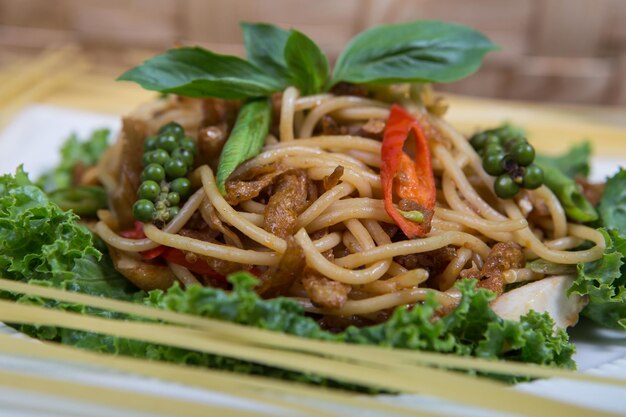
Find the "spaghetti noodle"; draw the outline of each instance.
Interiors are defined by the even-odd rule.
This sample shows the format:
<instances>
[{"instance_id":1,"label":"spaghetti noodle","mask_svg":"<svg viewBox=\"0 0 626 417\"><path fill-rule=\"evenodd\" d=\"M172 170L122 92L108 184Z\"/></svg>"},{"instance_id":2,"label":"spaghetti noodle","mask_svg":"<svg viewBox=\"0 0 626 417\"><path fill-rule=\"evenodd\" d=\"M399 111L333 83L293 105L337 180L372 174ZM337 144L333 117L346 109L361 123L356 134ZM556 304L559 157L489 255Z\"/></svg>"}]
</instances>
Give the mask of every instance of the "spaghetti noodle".
<instances>
[{"instance_id":1,"label":"spaghetti noodle","mask_svg":"<svg viewBox=\"0 0 626 417\"><path fill-rule=\"evenodd\" d=\"M205 259L211 266L219 262L255 272L263 280L270 280L286 259L299 258L303 262L293 262L287 268L295 268L288 282L284 282L270 294L296 298L311 313L323 316L356 316L366 320L395 306L413 304L432 294L444 306L451 307L456 301L452 288L455 282L481 269L499 242L518 245L527 260L541 258L550 262L569 265L599 259L604 249L604 239L598 231L586 226L569 223L557 197L546 187L523 191L518 199L502 200L492 192L494 179L483 170L480 158L465 137L438 116L428 113L419 98L401 103L424 125L429 137L437 196L429 234L409 240L396 226L384 206L381 182L381 130L368 130L372 125L384 126L393 95L390 91L385 100L328 94L302 97L295 87L288 87L279 97L281 105L274 111L278 122L260 153L238 167L228 181L252 184L264 175L274 176L254 194L235 202L219 192L213 172L220 152L206 151L196 159L195 171L191 176L196 190L173 220L161 229L151 224L143 225L146 238L133 240L120 236L111 224L111 212L103 213L95 230L108 245L129 253L145 252L161 245L183 251L187 257ZM134 117L144 124L147 133L157 131L156 121L175 120L182 124L188 134L199 139L205 126L202 112L188 110L191 99L171 99L168 105L140 111ZM278 235L267 222L275 215L276 203L272 198L289 175L305 178L307 202L293 214L291 226ZM108 153L99 165L99 177L111 196L121 184L115 172L120 158L131 157L118 151ZM504 271L504 283L541 279L545 277L520 266ZM183 285L208 282L202 275L170 262L169 267ZM322 290L332 292L334 288L343 288L339 304L326 302L313 294ZM536 204L543 204L548 210L543 216L528 216ZM594 243L591 248L577 250L573 248L586 241ZM216 126L228 124L228 119L214 121ZM216 99L209 99L209 104L222 103Z\"/></svg>"}]
</instances>

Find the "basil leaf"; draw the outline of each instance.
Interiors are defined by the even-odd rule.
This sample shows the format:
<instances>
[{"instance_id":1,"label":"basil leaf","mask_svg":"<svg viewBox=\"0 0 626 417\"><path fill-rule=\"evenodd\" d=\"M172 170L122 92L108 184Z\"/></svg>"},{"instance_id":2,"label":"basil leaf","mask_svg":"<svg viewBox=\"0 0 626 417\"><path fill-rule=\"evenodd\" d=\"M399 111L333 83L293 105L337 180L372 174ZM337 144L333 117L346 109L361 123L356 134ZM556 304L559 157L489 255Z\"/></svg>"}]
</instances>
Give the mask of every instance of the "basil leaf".
<instances>
[{"instance_id":1,"label":"basil leaf","mask_svg":"<svg viewBox=\"0 0 626 417\"><path fill-rule=\"evenodd\" d=\"M485 54L499 48L482 34L465 26L435 21L416 21L404 24L378 26L363 32L352 39L337 61L332 80L332 86L342 81L356 83L368 83L377 82L384 83L416 81L435 82L449 82L458 80L476 71L479 67Z\"/></svg>"},{"instance_id":2,"label":"basil leaf","mask_svg":"<svg viewBox=\"0 0 626 417\"><path fill-rule=\"evenodd\" d=\"M217 54L198 47L187 47L171 49L146 61L141 65L128 71L117 79L138 82L145 89L194 97L215 97L227 99L238 99L265 96L282 89L282 84L264 74L261 69L250 63L237 57Z\"/></svg>"},{"instance_id":3,"label":"basil leaf","mask_svg":"<svg viewBox=\"0 0 626 417\"><path fill-rule=\"evenodd\" d=\"M315 94L323 90L328 80L329 70L327 57L315 42L300 32L292 30L285 46L284 57L291 75L292 82L298 87L303 95Z\"/></svg>"},{"instance_id":4,"label":"basil leaf","mask_svg":"<svg viewBox=\"0 0 626 417\"><path fill-rule=\"evenodd\" d=\"M262 69L277 80L284 86L289 84L290 77L286 62L285 61L283 52L290 34L289 32L274 25L262 23L244 23L240 23L243 31L245 48L248 61Z\"/></svg>"}]
</instances>

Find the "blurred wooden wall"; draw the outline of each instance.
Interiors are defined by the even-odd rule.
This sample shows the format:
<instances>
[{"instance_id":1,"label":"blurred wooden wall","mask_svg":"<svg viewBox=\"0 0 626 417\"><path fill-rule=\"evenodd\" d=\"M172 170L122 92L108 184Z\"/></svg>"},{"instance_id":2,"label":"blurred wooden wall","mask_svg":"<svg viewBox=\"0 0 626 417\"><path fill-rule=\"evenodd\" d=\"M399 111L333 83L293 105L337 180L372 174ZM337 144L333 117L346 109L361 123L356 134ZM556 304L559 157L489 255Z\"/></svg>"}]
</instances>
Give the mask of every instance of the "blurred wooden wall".
<instances>
[{"instance_id":1,"label":"blurred wooden wall","mask_svg":"<svg viewBox=\"0 0 626 417\"><path fill-rule=\"evenodd\" d=\"M0 0L0 65L17 60L22 56L35 53L50 45L77 42L93 57L99 70L112 72L139 62L153 52L178 44L200 44L221 52L239 54L243 52L238 21L267 21L286 27L296 27L322 44L332 60L353 35L368 26L383 22L397 22L418 19L438 19L467 24L485 33L503 48L501 52L491 54L480 72L458 83L444 87L450 91L489 97L599 104L626 104L626 0L171 0Z\"/></svg>"}]
</instances>

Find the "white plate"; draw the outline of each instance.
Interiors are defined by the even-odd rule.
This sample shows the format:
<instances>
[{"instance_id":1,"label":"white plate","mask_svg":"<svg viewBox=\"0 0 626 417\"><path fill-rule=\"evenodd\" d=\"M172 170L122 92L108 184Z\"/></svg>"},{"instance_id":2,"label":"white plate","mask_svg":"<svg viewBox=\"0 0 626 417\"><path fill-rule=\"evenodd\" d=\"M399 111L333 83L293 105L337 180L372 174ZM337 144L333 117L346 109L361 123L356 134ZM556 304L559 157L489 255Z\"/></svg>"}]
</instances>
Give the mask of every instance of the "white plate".
<instances>
[{"instance_id":1,"label":"white plate","mask_svg":"<svg viewBox=\"0 0 626 417\"><path fill-rule=\"evenodd\" d=\"M35 105L25 109L0 135L0 174L14 172L16 166L23 163L32 180L59 162L58 149L71 132L75 132L81 137L87 136L93 129L106 127L116 131L120 128L119 119L112 116L41 105ZM83 367L0 355L0 368L99 385L118 387L125 389L157 393L174 398L183 398L201 402L218 403L240 409L251 408L262 410L261 406L239 398L229 397L213 392L178 385L162 381ZM626 375L626 359L618 360L626 357L626 333L600 329L588 322L583 322L569 332L578 349L575 357L580 370L619 377ZM545 380L527 384L520 384L516 388L541 395L626 415L625 407L626 390L558 380ZM52 397L38 397L36 404L26 395L15 390L0 388L0 409L12 416L111 415L139 416L140 414L116 410L87 403L71 403ZM479 416L496 415L480 410L457 406L430 398L405 395L398 397L380 399L387 401L401 401L406 404L419 404L422 410L455 411L464 416L473 415ZM599 180L614 172L622 159L595 159L592 178ZM364 410L345 410L346 415L368 415ZM277 415L279 410L265 408L268 414Z\"/></svg>"}]
</instances>

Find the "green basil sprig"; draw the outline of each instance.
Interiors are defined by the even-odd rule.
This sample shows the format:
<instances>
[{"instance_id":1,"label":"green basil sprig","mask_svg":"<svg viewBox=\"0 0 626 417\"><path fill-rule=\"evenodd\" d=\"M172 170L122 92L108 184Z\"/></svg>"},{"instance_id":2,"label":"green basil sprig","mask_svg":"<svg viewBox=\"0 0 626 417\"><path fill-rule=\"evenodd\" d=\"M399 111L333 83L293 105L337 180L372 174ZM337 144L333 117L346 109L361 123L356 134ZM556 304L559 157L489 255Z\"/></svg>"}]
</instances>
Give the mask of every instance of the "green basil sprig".
<instances>
[{"instance_id":1,"label":"green basil sprig","mask_svg":"<svg viewBox=\"0 0 626 417\"><path fill-rule=\"evenodd\" d=\"M459 80L478 69L485 54L498 48L482 34L465 26L437 21L417 21L409 23L377 26L354 37L339 57L331 78L327 58L317 44L303 34L294 30L288 31L269 24L242 23L242 28L248 61L232 56L216 54L198 47L172 49L123 74L119 79L136 82L146 89L195 97L212 97L239 99L267 96L290 85L298 87L304 95L327 91L340 82L348 82L357 84L407 82L449 82Z\"/></svg>"},{"instance_id":2,"label":"green basil sprig","mask_svg":"<svg viewBox=\"0 0 626 417\"><path fill-rule=\"evenodd\" d=\"M244 22L241 26L244 38L244 44L248 61L265 71L268 75L273 77L283 85L288 85L291 77L284 55L285 46L290 35L289 31L280 28L274 25L262 23L253 24Z\"/></svg>"},{"instance_id":3,"label":"green basil sprig","mask_svg":"<svg viewBox=\"0 0 626 417\"><path fill-rule=\"evenodd\" d=\"M303 95L308 95L317 93L323 91L327 84L329 76L329 67L327 57L315 42L300 32L296 31L292 31L285 46L284 52L285 60L292 78L290 79L294 85L299 88Z\"/></svg>"},{"instance_id":4,"label":"green basil sprig","mask_svg":"<svg viewBox=\"0 0 626 417\"><path fill-rule=\"evenodd\" d=\"M238 57L217 54L198 47L183 47L169 50L148 60L143 64L128 71L117 79L138 82L145 89L191 97L215 97L227 99L239 99L266 96L283 89L284 85L267 74L255 65Z\"/></svg>"},{"instance_id":5,"label":"green basil sprig","mask_svg":"<svg viewBox=\"0 0 626 417\"><path fill-rule=\"evenodd\" d=\"M439 21L415 21L410 23L378 26L363 32L353 38L338 59L334 70L331 85L344 81L358 84L367 83L385 83L421 81L442 83L456 81L469 75L478 69L485 54L499 48L482 34L468 27Z\"/></svg>"}]
</instances>

